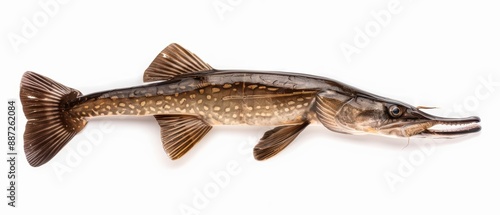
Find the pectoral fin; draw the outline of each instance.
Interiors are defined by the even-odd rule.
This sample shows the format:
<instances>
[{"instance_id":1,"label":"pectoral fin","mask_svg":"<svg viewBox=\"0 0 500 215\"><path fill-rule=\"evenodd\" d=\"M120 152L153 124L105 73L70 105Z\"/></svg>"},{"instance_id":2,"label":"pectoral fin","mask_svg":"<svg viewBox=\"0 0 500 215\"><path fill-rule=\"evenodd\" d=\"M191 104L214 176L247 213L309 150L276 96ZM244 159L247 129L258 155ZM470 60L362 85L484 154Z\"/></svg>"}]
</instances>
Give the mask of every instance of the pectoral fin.
<instances>
[{"instance_id":1,"label":"pectoral fin","mask_svg":"<svg viewBox=\"0 0 500 215\"><path fill-rule=\"evenodd\" d=\"M346 104L352 97L345 95L332 91L326 91L324 92L320 92L316 97L316 101L314 105L314 109L316 113L318 119L324 126L330 130L337 132L343 133L347 133L343 127L337 123L337 115L339 110L343 108L341 107Z\"/></svg>"},{"instance_id":2,"label":"pectoral fin","mask_svg":"<svg viewBox=\"0 0 500 215\"><path fill-rule=\"evenodd\" d=\"M163 144L164 149L173 161L181 157L187 152L209 132L212 127L200 118L196 116L188 115L154 115L159 124L161 128L161 136Z\"/></svg>"},{"instance_id":3,"label":"pectoral fin","mask_svg":"<svg viewBox=\"0 0 500 215\"><path fill-rule=\"evenodd\" d=\"M299 134L303 129L309 125L309 122L305 121L303 124L286 126L280 126L266 132L254 149L254 158L257 160L264 160L269 158L275 155L281 151L289 145Z\"/></svg>"}]
</instances>

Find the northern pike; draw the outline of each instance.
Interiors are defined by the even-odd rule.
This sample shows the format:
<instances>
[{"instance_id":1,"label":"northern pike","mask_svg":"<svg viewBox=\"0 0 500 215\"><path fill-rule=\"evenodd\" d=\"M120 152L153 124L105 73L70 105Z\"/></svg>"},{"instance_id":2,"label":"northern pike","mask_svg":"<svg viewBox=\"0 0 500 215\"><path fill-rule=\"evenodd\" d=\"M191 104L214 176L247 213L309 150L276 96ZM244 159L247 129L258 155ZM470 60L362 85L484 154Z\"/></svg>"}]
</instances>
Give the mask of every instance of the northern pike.
<instances>
[{"instance_id":1,"label":"northern pike","mask_svg":"<svg viewBox=\"0 0 500 215\"><path fill-rule=\"evenodd\" d=\"M53 80L33 72L26 72L21 79L20 96L27 122L24 137L24 148L27 159L31 166L39 166L49 161L78 133L86 126L88 120L95 117L128 115L137 116L154 116L160 127L163 148L172 160L180 158L205 136L213 126L230 125L276 126L265 133L253 150L255 159L260 160L268 159L283 150L310 124L321 124L332 131L348 134L372 134L407 138L416 136L433 137L451 137L480 131L480 117L452 118L436 117L421 111L422 107L415 107L405 103L375 95L334 80L305 74L262 71L228 70L216 70L189 51L174 43L163 49L145 71L143 78L144 82L155 82L146 85L100 92L84 95L77 90L63 85Z\"/></svg>"}]
</instances>

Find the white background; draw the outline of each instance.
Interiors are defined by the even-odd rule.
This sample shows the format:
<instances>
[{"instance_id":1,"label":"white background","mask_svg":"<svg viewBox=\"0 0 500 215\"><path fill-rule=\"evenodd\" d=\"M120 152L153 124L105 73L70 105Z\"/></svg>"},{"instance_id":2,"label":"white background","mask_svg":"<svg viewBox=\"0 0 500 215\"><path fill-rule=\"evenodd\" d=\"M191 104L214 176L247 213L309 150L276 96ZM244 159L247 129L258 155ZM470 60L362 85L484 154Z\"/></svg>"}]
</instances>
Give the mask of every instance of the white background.
<instances>
[{"instance_id":1,"label":"white background","mask_svg":"<svg viewBox=\"0 0 500 215\"><path fill-rule=\"evenodd\" d=\"M414 104L441 107L431 113L446 116L481 116L483 129L480 134L453 140L412 139L406 149L407 140L372 136L352 136L333 133L320 126L310 126L283 152L263 163L253 160L252 147L269 127L216 127L182 159L171 162L162 149L158 127L153 117L91 120L83 133L76 136L53 160L38 169L28 166L21 149L18 164L18 200L16 209L8 208L5 200L1 202L1 214L78 214L120 212L156 214L184 214L180 208L189 208L193 214L309 214L319 213L338 214L499 214L500 187L498 125L500 66L500 7L492 1L416 1L364 0L336 2L330 1L267 1L259 0L155 1L130 3L125 1L75 1L59 2L57 11L48 12L40 5L49 1L2 1L0 6L2 99L18 98L19 84L23 72L32 70L87 93L142 84L142 73L159 51L171 42L177 42L198 55L215 68L230 69L280 70L318 75L336 79L377 94ZM340 47L347 44L355 47L354 40L359 37L356 28L371 35L348 60ZM372 14L388 12L388 4L395 4L397 9L385 23L380 23ZM0 187L7 187L7 162L0 162ZM211 174L228 175L226 183L217 186ZM23 30L30 23L35 24L36 32L23 36ZM19 110L19 139L24 129L25 118ZM497 86L486 87L479 79L493 79ZM16 44L11 41L13 35L24 38L23 43ZM236 171L226 172L227 165L236 167ZM22 149L21 138L17 148ZM372 26L367 33L365 26Z\"/></svg>"}]
</instances>

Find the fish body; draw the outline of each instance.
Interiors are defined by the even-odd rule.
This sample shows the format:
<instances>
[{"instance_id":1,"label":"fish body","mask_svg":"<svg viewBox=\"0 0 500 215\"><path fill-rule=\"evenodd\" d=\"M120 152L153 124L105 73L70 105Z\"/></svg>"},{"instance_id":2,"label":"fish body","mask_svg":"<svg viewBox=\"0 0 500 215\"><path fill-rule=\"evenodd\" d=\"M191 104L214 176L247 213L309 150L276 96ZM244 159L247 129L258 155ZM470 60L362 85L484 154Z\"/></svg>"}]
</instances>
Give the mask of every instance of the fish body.
<instances>
[{"instance_id":1,"label":"fish body","mask_svg":"<svg viewBox=\"0 0 500 215\"><path fill-rule=\"evenodd\" d=\"M68 105L72 114L79 117L89 117L115 115L135 115L140 116L174 114L184 114L197 115L211 125L249 125L272 126L299 124L308 118L316 94L323 89L336 87L333 82L316 77L297 74L273 72L218 70L212 71L204 71L181 76L173 79L148 85L108 91L82 96Z\"/></svg>"},{"instance_id":2,"label":"fish body","mask_svg":"<svg viewBox=\"0 0 500 215\"><path fill-rule=\"evenodd\" d=\"M178 159L197 143L215 125L236 125L277 126L265 134L254 149L254 155L257 160L264 160L277 154L293 141L304 128L313 123L318 123L335 132L351 134L374 134L400 137L423 136L433 136L450 137L480 131L479 117L472 117L456 119L431 116L408 104L375 95L334 80L321 77L295 73L231 70L218 70L214 69L190 52L176 44L171 44L159 54L144 73L144 81L154 83L133 87L106 91L85 95L74 89L67 87L39 74L28 72L22 78L20 95L25 114L28 120L24 137L27 159L32 166L39 166L50 160L75 135L85 127L87 120L94 117L127 115L136 116L154 116L160 125L163 145L166 152L173 159ZM463 125L450 129L431 129L436 125Z\"/></svg>"}]
</instances>

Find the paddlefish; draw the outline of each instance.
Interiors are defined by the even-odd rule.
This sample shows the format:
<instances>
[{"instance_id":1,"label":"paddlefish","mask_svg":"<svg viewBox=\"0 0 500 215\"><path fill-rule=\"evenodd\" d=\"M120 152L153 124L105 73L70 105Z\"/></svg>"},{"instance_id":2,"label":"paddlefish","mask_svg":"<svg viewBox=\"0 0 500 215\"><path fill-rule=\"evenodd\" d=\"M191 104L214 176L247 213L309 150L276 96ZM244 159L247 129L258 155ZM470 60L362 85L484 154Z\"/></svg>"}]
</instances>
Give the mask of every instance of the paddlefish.
<instances>
[{"instance_id":1,"label":"paddlefish","mask_svg":"<svg viewBox=\"0 0 500 215\"><path fill-rule=\"evenodd\" d=\"M404 138L417 137L442 137L449 138L480 131L480 118L475 116L463 118L447 118L434 116L422 111L423 107L415 107L405 103L376 95L331 79L304 74L269 71L219 70L213 68L191 52L174 43L162 50L144 72L143 81L152 83L128 88L116 89L84 95L78 90L68 87L42 75L28 71L23 75L20 86L20 98L27 121L24 134L24 149L28 163L35 167L43 165L54 157L74 136L83 130L89 120L95 117L108 117L128 115L154 117L160 126L160 134L165 152L174 160L180 158L204 137L215 126L228 125L275 126L264 134L253 150L255 160L264 160L274 156L285 148L310 124L320 124L332 131L347 134L370 134Z\"/></svg>"}]
</instances>

